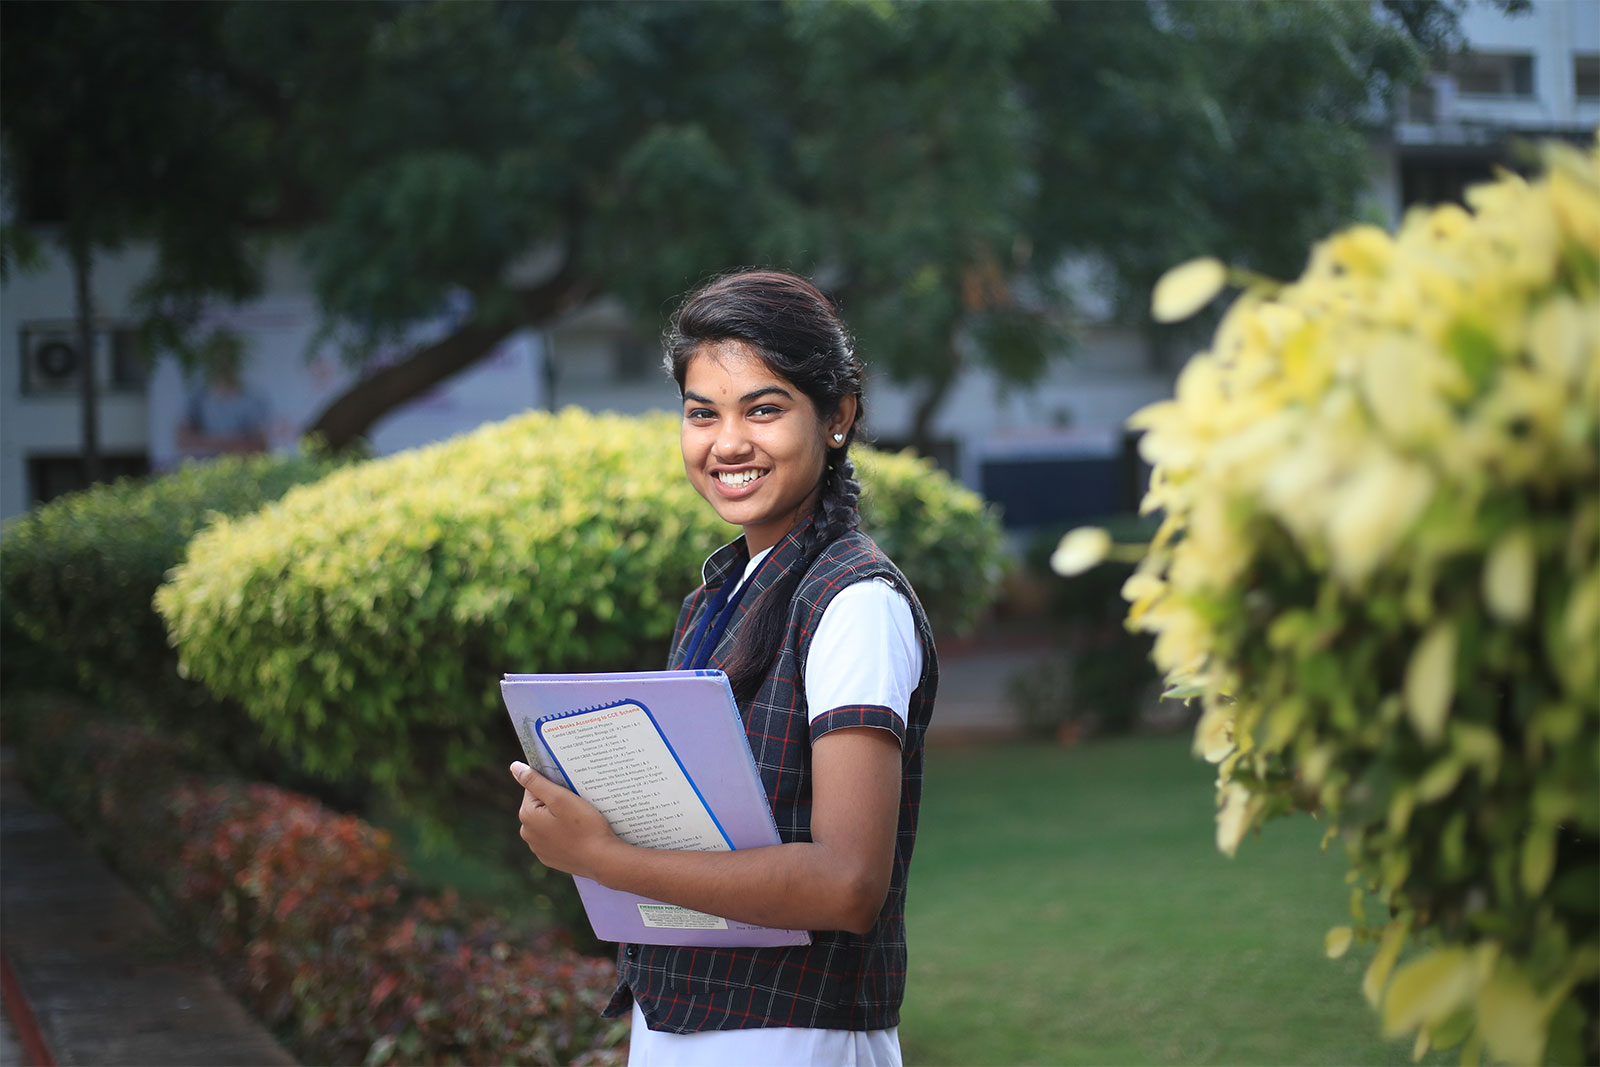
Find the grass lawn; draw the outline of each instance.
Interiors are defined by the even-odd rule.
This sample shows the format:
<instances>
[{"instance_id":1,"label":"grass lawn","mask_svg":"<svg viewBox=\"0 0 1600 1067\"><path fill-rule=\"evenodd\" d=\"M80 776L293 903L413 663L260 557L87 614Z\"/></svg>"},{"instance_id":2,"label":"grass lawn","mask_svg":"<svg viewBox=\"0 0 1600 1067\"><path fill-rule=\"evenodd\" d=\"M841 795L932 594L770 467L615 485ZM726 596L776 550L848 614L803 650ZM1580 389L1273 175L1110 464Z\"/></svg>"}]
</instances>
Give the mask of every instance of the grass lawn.
<instances>
[{"instance_id":1,"label":"grass lawn","mask_svg":"<svg viewBox=\"0 0 1600 1067\"><path fill-rule=\"evenodd\" d=\"M900 1034L907 1064L1410 1064L1410 1042L1385 1042L1358 986L1372 949L1356 946L1343 960L1329 961L1321 949L1326 928L1350 921L1342 854L1318 851L1323 825L1307 817L1279 821L1245 843L1233 861L1216 852L1212 829L1212 769L1189 755L1187 736L1101 741L1075 748L1018 745L931 750L909 900L910 975ZM1450 1053L1425 1062L1454 1062Z\"/></svg>"}]
</instances>

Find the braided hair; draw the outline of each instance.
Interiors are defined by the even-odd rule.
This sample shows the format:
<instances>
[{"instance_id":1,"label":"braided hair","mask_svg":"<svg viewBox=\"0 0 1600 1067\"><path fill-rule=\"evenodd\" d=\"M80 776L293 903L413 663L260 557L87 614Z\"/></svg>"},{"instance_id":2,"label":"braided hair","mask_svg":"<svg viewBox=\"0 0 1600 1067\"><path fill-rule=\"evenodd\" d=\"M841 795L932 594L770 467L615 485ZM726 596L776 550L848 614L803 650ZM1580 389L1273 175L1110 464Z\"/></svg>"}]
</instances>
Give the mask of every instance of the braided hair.
<instances>
[{"instance_id":1,"label":"braided hair","mask_svg":"<svg viewBox=\"0 0 1600 1067\"><path fill-rule=\"evenodd\" d=\"M812 523L804 532L799 545L804 560L767 589L746 615L727 671L737 700L748 701L759 688L784 638L789 604L806 571L826 546L857 526L860 488L847 452L862 418L861 397L864 368L835 307L813 284L800 277L778 271L748 270L721 275L690 295L673 316L664 335L665 367L683 391L690 361L702 346L736 340L754 349L771 371L793 384L811 400L821 420L831 418L847 395L857 398L857 413L840 448L829 448Z\"/></svg>"}]
</instances>

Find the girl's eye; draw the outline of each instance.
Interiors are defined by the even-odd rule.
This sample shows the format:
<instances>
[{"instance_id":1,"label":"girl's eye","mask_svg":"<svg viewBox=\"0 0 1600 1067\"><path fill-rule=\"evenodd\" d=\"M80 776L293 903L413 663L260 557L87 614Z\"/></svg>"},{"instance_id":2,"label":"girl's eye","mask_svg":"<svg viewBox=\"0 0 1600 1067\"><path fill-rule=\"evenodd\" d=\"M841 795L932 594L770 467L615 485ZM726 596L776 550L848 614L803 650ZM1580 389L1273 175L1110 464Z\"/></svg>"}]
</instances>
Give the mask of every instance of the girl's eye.
<instances>
[{"instance_id":1,"label":"girl's eye","mask_svg":"<svg viewBox=\"0 0 1600 1067\"><path fill-rule=\"evenodd\" d=\"M686 413L686 418L692 421L706 421L714 417L714 413L708 409L702 408L692 409Z\"/></svg>"},{"instance_id":2,"label":"girl's eye","mask_svg":"<svg viewBox=\"0 0 1600 1067\"><path fill-rule=\"evenodd\" d=\"M779 414L781 409L774 405L760 405L751 411L750 415L759 417Z\"/></svg>"}]
</instances>

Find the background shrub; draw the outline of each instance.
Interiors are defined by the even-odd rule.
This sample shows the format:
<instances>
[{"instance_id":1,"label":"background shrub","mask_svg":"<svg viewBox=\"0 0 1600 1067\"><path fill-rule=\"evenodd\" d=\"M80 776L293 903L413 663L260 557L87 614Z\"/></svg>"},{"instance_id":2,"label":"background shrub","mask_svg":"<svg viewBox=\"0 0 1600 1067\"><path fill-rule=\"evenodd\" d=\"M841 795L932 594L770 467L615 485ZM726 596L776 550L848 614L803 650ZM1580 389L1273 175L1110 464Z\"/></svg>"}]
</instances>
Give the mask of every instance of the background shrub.
<instances>
[{"instance_id":1,"label":"background shrub","mask_svg":"<svg viewBox=\"0 0 1600 1067\"><path fill-rule=\"evenodd\" d=\"M945 636L970 631L996 599L1006 560L997 510L947 477L930 461L907 450L895 454L857 446L850 451L863 487L861 506L862 526L907 575L930 617L936 635Z\"/></svg>"},{"instance_id":2,"label":"background shrub","mask_svg":"<svg viewBox=\"0 0 1600 1067\"><path fill-rule=\"evenodd\" d=\"M1394 237L1368 225L1338 233L1315 249L1304 276L1282 288L1255 281L1224 317L1211 347L1182 370L1175 398L1137 414L1143 455L1156 465L1147 505L1167 515L1127 592L1132 624L1156 634L1154 656L1176 687L1203 700L1196 747L1220 764L1218 843L1230 853L1259 821L1303 805L1321 809L1352 863L1354 926L1329 931L1330 956L1358 938L1378 943L1363 985L1390 1036L1417 1032L1419 1047L1463 1045L1463 1060L1600 1062L1600 356L1600 152L1551 148L1549 174L1532 184L1512 176L1468 192L1472 214L1454 205L1412 212ZM1156 304L1195 305L1223 273L1202 263L1178 269L1157 289Z\"/></svg>"},{"instance_id":3,"label":"background shrub","mask_svg":"<svg viewBox=\"0 0 1600 1067\"><path fill-rule=\"evenodd\" d=\"M220 695L244 704L272 742L294 752L317 774L371 782L411 806L433 806L454 792L504 804L506 762L519 751L499 698L498 679L506 671L580 671L658 668L683 596L697 583L703 558L734 534L694 492L683 475L675 417L596 416L570 409L557 415L534 412L437 445L343 469L244 520L221 520L194 540L188 559L156 597L186 671ZM999 528L977 499L932 468L907 456L863 456L867 518L939 616L955 625L972 620L992 593L999 557Z\"/></svg>"},{"instance_id":4,"label":"background shrub","mask_svg":"<svg viewBox=\"0 0 1600 1067\"><path fill-rule=\"evenodd\" d=\"M125 714L131 712L159 719L167 728L201 732L210 742L249 760L249 731L198 686L181 680L164 625L151 599L194 535L220 515L246 515L296 485L314 481L335 467L334 460L319 457L259 455L188 464L168 474L146 479L125 479L61 497L7 523L0 539L0 613L5 643L5 673L8 686L72 684Z\"/></svg>"},{"instance_id":5,"label":"background shrub","mask_svg":"<svg viewBox=\"0 0 1600 1067\"><path fill-rule=\"evenodd\" d=\"M1058 528L1031 537L1024 552L1024 567L1047 583L1049 620L1062 652L1060 659L1020 673L1008 681L1007 696L1017 709L1026 730L1033 736L1069 739L1092 733L1116 734L1135 730L1157 694L1158 675L1149 661L1151 641L1147 635L1129 631L1124 623L1126 607L1119 591L1133 571L1133 563L1109 562L1080 574L1064 578L1051 573L1049 559L1064 531ZM1136 516L1121 516L1106 523L1111 536L1122 541L1147 541L1155 525Z\"/></svg>"}]
</instances>

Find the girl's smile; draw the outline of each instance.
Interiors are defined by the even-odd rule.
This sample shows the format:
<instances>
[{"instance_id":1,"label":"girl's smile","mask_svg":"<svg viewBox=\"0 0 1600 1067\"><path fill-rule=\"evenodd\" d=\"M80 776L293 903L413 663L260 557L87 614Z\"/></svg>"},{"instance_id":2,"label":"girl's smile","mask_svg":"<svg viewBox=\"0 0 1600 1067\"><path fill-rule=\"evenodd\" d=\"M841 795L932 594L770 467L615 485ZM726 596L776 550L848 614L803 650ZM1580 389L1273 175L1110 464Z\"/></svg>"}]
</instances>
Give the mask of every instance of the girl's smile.
<instances>
[{"instance_id":1,"label":"girl's smile","mask_svg":"<svg viewBox=\"0 0 1600 1067\"><path fill-rule=\"evenodd\" d=\"M737 340L702 346L689 361L684 379L681 443L688 479L725 521L743 527L751 555L775 544L814 507L826 461L828 434L847 431L856 405L852 396L825 422L808 396L792 383L774 373L751 347Z\"/></svg>"}]
</instances>

